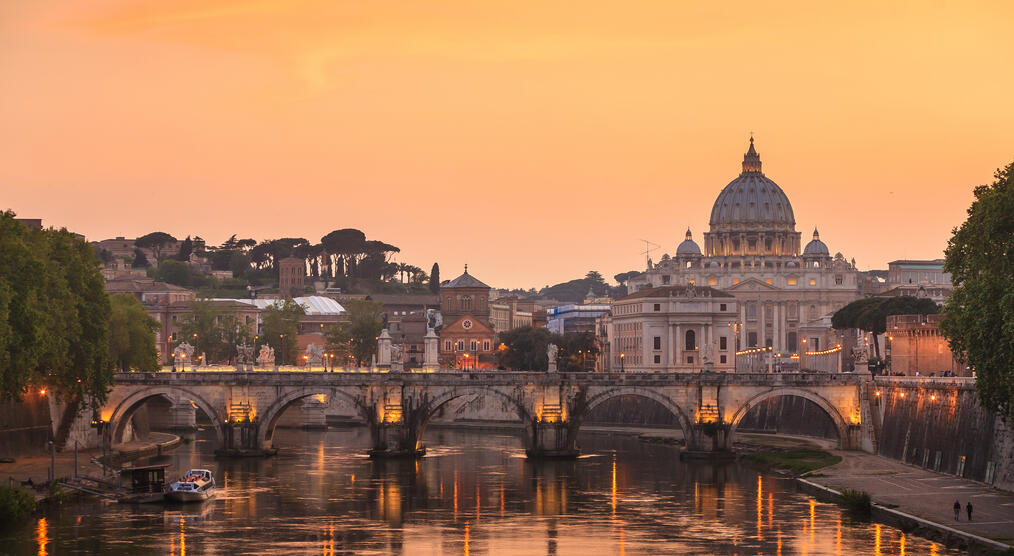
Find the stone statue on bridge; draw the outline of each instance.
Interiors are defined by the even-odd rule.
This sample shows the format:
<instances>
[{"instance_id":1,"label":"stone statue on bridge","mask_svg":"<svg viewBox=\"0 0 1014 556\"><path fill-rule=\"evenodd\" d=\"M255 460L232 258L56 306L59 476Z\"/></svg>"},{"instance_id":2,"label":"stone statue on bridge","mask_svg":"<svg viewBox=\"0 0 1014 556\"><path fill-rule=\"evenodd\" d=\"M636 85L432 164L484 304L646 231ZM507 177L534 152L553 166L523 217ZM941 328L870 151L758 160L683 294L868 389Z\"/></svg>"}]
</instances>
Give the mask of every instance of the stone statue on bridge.
<instances>
[{"instance_id":1,"label":"stone statue on bridge","mask_svg":"<svg viewBox=\"0 0 1014 556\"><path fill-rule=\"evenodd\" d=\"M313 344L312 343L307 345L306 349L307 363L309 367L319 366L323 366L324 350L323 345Z\"/></svg>"},{"instance_id":2,"label":"stone statue on bridge","mask_svg":"<svg viewBox=\"0 0 1014 556\"><path fill-rule=\"evenodd\" d=\"M256 363L263 367L274 367L275 363L275 356L273 348L267 345L262 345Z\"/></svg>"},{"instance_id":3,"label":"stone statue on bridge","mask_svg":"<svg viewBox=\"0 0 1014 556\"><path fill-rule=\"evenodd\" d=\"M178 362L183 369L189 359L192 367L194 366L193 359L194 347L184 341L176 347L173 352L174 362Z\"/></svg>"},{"instance_id":4,"label":"stone statue on bridge","mask_svg":"<svg viewBox=\"0 0 1014 556\"><path fill-rule=\"evenodd\" d=\"M557 372L558 345L551 343L547 346L548 372Z\"/></svg>"},{"instance_id":5,"label":"stone statue on bridge","mask_svg":"<svg viewBox=\"0 0 1014 556\"><path fill-rule=\"evenodd\" d=\"M236 357L236 366L242 368L247 365L252 365L254 362L254 347L244 343L236 345L237 354Z\"/></svg>"}]
</instances>

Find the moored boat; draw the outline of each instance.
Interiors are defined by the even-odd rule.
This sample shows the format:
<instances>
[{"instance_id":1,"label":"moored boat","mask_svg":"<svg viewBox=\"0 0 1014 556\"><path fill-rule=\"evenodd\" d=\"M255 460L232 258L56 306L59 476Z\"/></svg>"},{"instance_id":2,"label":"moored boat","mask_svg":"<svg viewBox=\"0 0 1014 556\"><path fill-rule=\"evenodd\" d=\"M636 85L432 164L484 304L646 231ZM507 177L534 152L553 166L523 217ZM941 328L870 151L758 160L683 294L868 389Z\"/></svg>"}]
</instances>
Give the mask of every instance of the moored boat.
<instances>
[{"instance_id":1,"label":"moored boat","mask_svg":"<svg viewBox=\"0 0 1014 556\"><path fill-rule=\"evenodd\" d=\"M215 495L216 486L211 471L204 469L192 469L186 473L182 479L171 484L169 490L166 494L166 498L171 501L182 502L190 502L207 500Z\"/></svg>"}]
</instances>

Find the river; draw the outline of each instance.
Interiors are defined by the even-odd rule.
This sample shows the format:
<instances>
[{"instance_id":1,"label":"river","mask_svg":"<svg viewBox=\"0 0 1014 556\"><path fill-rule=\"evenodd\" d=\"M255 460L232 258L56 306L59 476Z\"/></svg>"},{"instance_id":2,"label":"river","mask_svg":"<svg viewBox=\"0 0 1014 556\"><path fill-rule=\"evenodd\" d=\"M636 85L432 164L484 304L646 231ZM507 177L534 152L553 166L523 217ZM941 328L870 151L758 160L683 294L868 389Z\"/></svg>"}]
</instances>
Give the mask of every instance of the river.
<instances>
[{"instance_id":1,"label":"river","mask_svg":"<svg viewBox=\"0 0 1014 556\"><path fill-rule=\"evenodd\" d=\"M417 461L372 461L363 454L370 443L366 429L334 429L326 431L277 430L275 442L281 454L269 459L214 460L214 436L204 433L165 458L178 473L194 466L213 469L219 486L218 497L206 503L186 506L126 505L79 499L0 537L0 552L19 554L369 554L574 554L584 556L599 554L956 554L944 547L884 525L850 520L836 505L822 503L796 491L793 481L762 474L743 464L682 463L674 446L641 442L632 436L583 433L579 441L584 454L575 461L527 462L518 438L510 433L470 430L430 429L427 434L428 455Z\"/></svg>"}]
</instances>

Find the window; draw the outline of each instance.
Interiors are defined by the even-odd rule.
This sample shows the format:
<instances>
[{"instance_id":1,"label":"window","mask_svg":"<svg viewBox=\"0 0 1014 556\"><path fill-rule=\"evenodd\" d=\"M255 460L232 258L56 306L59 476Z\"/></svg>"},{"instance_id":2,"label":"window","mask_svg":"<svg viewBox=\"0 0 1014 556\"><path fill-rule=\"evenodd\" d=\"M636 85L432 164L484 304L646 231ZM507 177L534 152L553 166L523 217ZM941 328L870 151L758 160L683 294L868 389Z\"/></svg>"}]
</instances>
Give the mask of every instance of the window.
<instances>
[{"instance_id":1,"label":"window","mask_svg":"<svg viewBox=\"0 0 1014 556\"><path fill-rule=\"evenodd\" d=\"M654 354L654 363L656 364L660 364L661 362L661 360L660 355L656 354L655 356Z\"/></svg>"},{"instance_id":2,"label":"window","mask_svg":"<svg viewBox=\"0 0 1014 556\"><path fill-rule=\"evenodd\" d=\"M796 352L798 348L797 345L797 332L788 332L786 336L787 350L791 352Z\"/></svg>"},{"instance_id":3,"label":"window","mask_svg":"<svg viewBox=\"0 0 1014 556\"><path fill-rule=\"evenodd\" d=\"M787 281L787 285L792 286L796 286L797 284L797 279L795 278L788 278Z\"/></svg>"},{"instance_id":4,"label":"window","mask_svg":"<svg viewBox=\"0 0 1014 556\"><path fill-rule=\"evenodd\" d=\"M663 274L662 279L663 284L669 284L671 280L671 276L669 275L664 275Z\"/></svg>"},{"instance_id":5,"label":"window","mask_svg":"<svg viewBox=\"0 0 1014 556\"><path fill-rule=\"evenodd\" d=\"M715 278L709 278L708 281L708 285L713 287L718 285L718 280Z\"/></svg>"},{"instance_id":6,"label":"window","mask_svg":"<svg viewBox=\"0 0 1014 556\"><path fill-rule=\"evenodd\" d=\"M810 278L809 281L809 285L812 286L816 286L817 284L816 279L814 278Z\"/></svg>"},{"instance_id":7,"label":"window","mask_svg":"<svg viewBox=\"0 0 1014 556\"><path fill-rule=\"evenodd\" d=\"M661 337L657 336L656 335L653 339L653 349L658 350L662 349L661 348Z\"/></svg>"},{"instance_id":8,"label":"window","mask_svg":"<svg viewBox=\"0 0 1014 556\"><path fill-rule=\"evenodd\" d=\"M685 350L696 350L696 336L694 330L688 330L685 335Z\"/></svg>"},{"instance_id":9,"label":"window","mask_svg":"<svg viewBox=\"0 0 1014 556\"><path fill-rule=\"evenodd\" d=\"M688 279L688 284L692 286L695 285L695 281L694 279L690 279L689 281ZM689 266L689 263L688 264Z\"/></svg>"},{"instance_id":10,"label":"window","mask_svg":"<svg viewBox=\"0 0 1014 556\"><path fill-rule=\"evenodd\" d=\"M688 356L687 359L687 364L693 364L694 362L694 357L692 356Z\"/></svg>"},{"instance_id":11,"label":"window","mask_svg":"<svg viewBox=\"0 0 1014 556\"><path fill-rule=\"evenodd\" d=\"M722 303L721 305L720 303L720 311L726 311L727 309L727 304Z\"/></svg>"},{"instance_id":12,"label":"window","mask_svg":"<svg viewBox=\"0 0 1014 556\"><path fill-rule=\"evenodd\" d=\"M719 339L719 344L720 350L727 350L728 348L728 340L726 336L720 336Z\"/></svg>"},{"instance_id":13,"label":"window","mask_svg":"<svg viewBox=\"0 0 1014 556\"><path fill-rule=\"evenodd\" d=\"M659 304L654 304L653 307L653 311L658 312L661 310L661 305Z\"/></svg>"},{"instance_id":14,"label":"window","mask_svg":"<svg viewBox=\"0 0 1014 556\"><path fill-rule=\"evenodd\" d=\"M484 340L483 343L483 350L486 351L490 351L491 345L490 341L488 340Z\"/></svg>"},{"instance_id":15,"label":"window","mask_svg":"<svg viewBox=\"0 0 1014 556\"><path fill-rule=\"evenodd\" d=\"M747 319L757 319L757 307L756 303L747 303Z\"/></svg>"},{"instance_id":16,"label":"window","mask_svg":"<svg viewBox=\"0 0 1014 556\"><path fill-rule=\"evenodd\" d=\"M748 347L757 347L757 332L749 332L747 336L747 341Z\"/></svg>"},{"instance_id":17,"label":"window","mask_svg":"<svg viewBox=\"0 0 1014 556\"><path fill-rule=\"evenodd\" d=\"M456 348L458 352L464 351L464 341L462 340L458 340L457 343Z\"/></svg>"},{"instance_id":18,"label":"window","mask_svg":"<svg viewBox=\"0 0 1014 556\"><path fill-rule=\"evenodd\" d=\"M470 351L475 352L473 351L477 351L477 348L478 344L476 340L471 340L470 343Z\"/></svg>"},{"instance_id":19,"label":"window","mask_svg":"<svg viewBox=\"0 0 1014 556\"><path fill-rule=\"evenodd\" d=\"M835 275L835 284L838 285L842 285L843 283L843 276L841 275Z\"/></svg>"},{"instance_id":20,"label":"window","mask_svg":"<svg viewBox=\"0 0 1014 556\"><path fill-rule=\"evenodd\" d=\"M466 311L471 310L471 297L469 296L464 296L461 301L462 301L461 305L462 309Z\"/></svg>"},{"instance_id":21,"label":"window","mask_svg":"<svg viewBox=\"0 0 1014 556\"><path fill-rule=\"evenodd\" d=\"M722 364L726 364L727 362L727 356L725 355L720 355L720 363Z\"/></svg>"},{"instance_id":22,"label":"window","mask_svg":"<svg viewBox=\"0 0 1014 556\"><path fill-rule=\"evenodd\" d=\"M737 278L733 278L733 285L735 285L739 283L741 281Z\"/></svg>"},{"instance_id":23,"label":"window","mask_svg":"<svg viewBox=\"0 0 1014 556\"><path fill-rule=\"evenodd\" d=\"M798 302L789 302L787 306L787 315L789 320L798 320Z\"/></svg>"},{"instance_id":24,"label":"window","mask_svg":"<svg viewBox=\"0 0 1014 556\"><path fill-rule=\"evenodd\" d=\"M765 281L766 284L771 285L772 285L773 281L772 278L766 278Z\"/></svg>"}]
</instances>

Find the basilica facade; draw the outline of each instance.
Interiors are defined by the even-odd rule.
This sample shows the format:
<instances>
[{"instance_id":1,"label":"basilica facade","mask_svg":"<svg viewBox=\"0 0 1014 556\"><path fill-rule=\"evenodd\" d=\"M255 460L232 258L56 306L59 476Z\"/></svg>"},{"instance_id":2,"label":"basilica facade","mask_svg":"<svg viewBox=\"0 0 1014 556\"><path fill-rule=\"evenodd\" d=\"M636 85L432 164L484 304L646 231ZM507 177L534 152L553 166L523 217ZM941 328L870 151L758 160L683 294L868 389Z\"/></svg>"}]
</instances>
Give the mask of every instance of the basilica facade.
<instances>
[{"instance_id":1,"label":"basilica facade","mask_svg":"<svg viewBox=\"0 0 1014 556\"><path fill-rule=\"evenodd\" d=\"M759 347L770 347L782 360L789 362L801 353L816 352L833 348L827 316L860 296L860 280L854 262L849 262L839 253L833 256L815 228L811 239L803 248L791 203L783 190L762 172L761 161L751 138L748 152L744 156L741 174L721 190L711 211L710 230L704 234L703 251L688 229L672 256L664 254L657 264L648 259L646 271L628 281L631 294L652 288L692 285L717 289L735 297L738 314L734 324L736 349L743 351Z\"/></svg>"}]
</instances>

